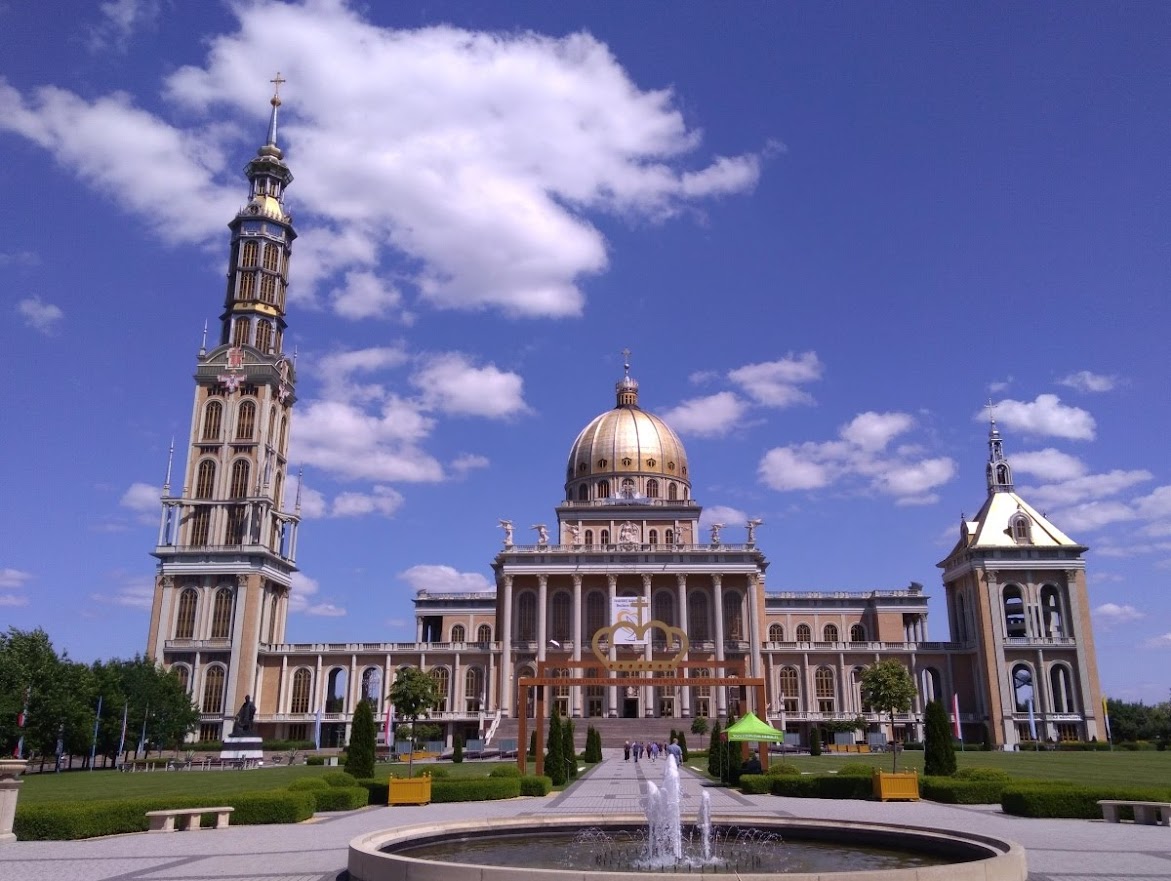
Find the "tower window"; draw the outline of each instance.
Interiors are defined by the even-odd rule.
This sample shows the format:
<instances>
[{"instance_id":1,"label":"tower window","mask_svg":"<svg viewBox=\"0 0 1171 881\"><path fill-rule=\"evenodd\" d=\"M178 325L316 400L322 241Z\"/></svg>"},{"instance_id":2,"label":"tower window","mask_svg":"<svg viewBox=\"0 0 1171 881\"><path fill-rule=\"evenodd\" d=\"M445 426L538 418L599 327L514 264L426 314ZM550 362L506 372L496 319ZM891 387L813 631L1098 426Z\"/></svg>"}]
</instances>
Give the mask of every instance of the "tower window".
<instances>
[{"instance_id":1,"label":"tower window","mask_svg":"<svg viewBox=\"0 0 1171 881\"><path fill-rule=\"evenodd\" d=\"M206 507L201 507L196 510L192 519L192 525L191 542L192 546L199 547L206 546L208 543L210 520L210 508Z\"/></svg>"},{"instance_id":2,"label":"tower window","mask_svg":"<svg viewBox=\"0 0 1171 881\"><path fill-rule=\"evenodd\" d=\"M805 624L799 624L796 629L796 642L806 643L811 642L811 628Z\"/></svg>"},{"instance_id":3,"label":"tower window","mask_svg":"<svg viewBox=\"0 0 1171 881\"><path fill-rule=\"evenodd\" d=\"M651 479L646 482L646 494L648 498L659 498L659 480Z\"/></svg>"},{"instance_id":4,"label":"tower window","mask_svg":"<svg viewBox=\"0 0 1171 881\"><path fill-rule=\"evenodd\" d=\"M311 676L309 669L301 668L294 673L290 709L290 713L309 713Z\"/></svg>"},{"instance_id":5,"label":"tower window","mask_svg":"<svg viewBox=\"0 0 1171 881\"><path fill-rule=\"evenodd\" d=\"M255 294L255 275L249 272L240 274L237 300L250 300L254 298Z\"/></svg>"},{"instance_id":6,"label":"tower window","mask_svg":"<svg viewBox=\"0 0 1171 881\"><path fill-rule=\"evenodd\" d=\"M246 241L242 247L240 266L243 268L253 268L257 266L258 262L258 243L255 241Z\"/></svg>"},{"instance_id":7,"label":"tower window","mask_svg":"<svg viewBox=\"0 0 1171 881\"><path fill-rule=\"evenodd\" d=\"M202 435L202 439L206 441L211 441L218 440L220 436L222 421L223 407L221 403L217 401L211 401L206 405L204 413L204 422Z\"/></svg>"},{"instance_id":8,"label":"tower window","mask_svg":"<svg viewBox=\"0 0 1171 881\"><path fill-rule=\"evenodd\" d=\"M578 500L583 501L588 501L588 486L584 484L579 486L578 495Z\"/></svg>"},{"instance_id":9,"label":"tower window","mask_svg":"<svg viewBox=\"0 0 1171 881\"><path fill-rule=\"evenodd\" d=\"M263 275L261 279L260 290L260 298L263 302L271 304L275 303L276 299L276 277L272 275Z\"/></svg>"},{"instance_id":10,"label":"tower window","mask_svg":"<svg viewBox=\"0 0 1171 881\"><path fill-rule=\"evenodd\" d=\"M597 498L602 499L610 497L610 487L608 481L603 480L597 483Z\"/></svg>"},{"instance_id":11,"label":"tower window","mask_svg":"<svg viewBox=\"0 0 1171 881\"><path fill-rule=\"evenodd\" d=\"M233 505L228 510L228 518L226 543L230 545L243 545L247 532L247 508L243 505Z\"/></svg>"},{"instance_id":12,"label":"tower window","mask_svg":"<svg viewBox=\"0 0 1171 881\"><path fill-rule=\"evenodd\" d=\"M241 441L249 441L253 439L255 428L256 404L250 401L246 401L240 405L238 412L236 436L236 440Z\"/></svg>"},{"instance_id":13,"label":"tower window","mask_svg":"<svg viewBox=\"0 0 1171 881\"><path fill-rule=\"evenodd\" d=\"M223 712L224 682L224 668L220 666L213 666L208 669L206 674L203 703L203 712L209 714L217 714Z\"/></svg>"},{"instance_id":14,"label":"tower window","mask_svg":"<svg viewBox=\"0 0 1171 881\"><path fill-rule=\"evenodd\" d=\"M668 499L672 501L677 500L678 494L677 485L673 482L668 483Z\"/></svg>"},{"instance_id":15,"label":"tower window","mask_svg":"<svg viewBox=\"0 0 1171 881\"><path fill-rule=\"evenodd\" d=\"M632 478L626 478L622 480L621 487L621 496L628 499L634 497L635 493L635 484Z\"/></svg>"},{"instance_id":16,"label":"tower window","mask_svg":"<svg viewBox=\"0 0 1171 881\"><path fill-rule=\"evenodd\" d=\"M284 456L286 449L287 431L288 421L287 416L282 416L278 449L278 453Z\"/></svg>"},{"instance_id":17,"label":"tower window","mask_svg":"<svg viewBox=\"0 0 1171 881\"><path fill-rule=\"evenodd\" d=\"M272 242L265 245L263 269L275 272L279 269L280 257L280 247Z\"/></svg>"},{"instance_id":18,"label":"tower window","mask_svg":"<svg viewBox=\"0 0 1171 881\"><path fill-rule=\"evenodd\" d=\"M175 630L175 639L192 639L194 634L194 626L198 596L196 590L189 588L185 588L180 595Z\"/></svg>"},{"instance_id":19,"label":"tower window","mask_svg":"<svg viewBox=\"0 0 1171 881\"><path fill-rule=\"evenodd\" d=\"M233 464L232 471L230 493L231 498L243 498L249 495L248 489L250 466L247 460L240 459Z\"/></svg>"},{"instance_id":20,"label":"tower window","mask_svg":"<svg viewBox=\"0 0 1171 881\"><path fill-rule=\"evenodd\" d=\"M1018 513L1010 519L1010 526L1011 536L1016 544L1031 544L1031 523L1029 518L1022 513Z\"/></svg>"},{"instance_id":21,"label":"tower window","mask_svg":"<svg viewBox=\"0 0 1171 881\"><path fill-rule=\"evenodd\" d=\"M272 323L265 321L258 322L256 346L262 353L269 353L272 345L272 334L273 330Z\"/></svg>"},{"instance_id":22,"label":"tower window","mask_svg":"<svg viewBox=\"0 0 1171 881\"><path fill-rule=\"evenodd\" d=\"M233 599L231 590L227 588L222 588L216 591L213 609L213 618L211 634L211 639L225 639L229 637L232 617Z\"/></svg>"},{"instance_id":23,"label":"tower window","mask_svg":"<svg viewBox=\"0 0 1171 881\"><path fill-rule=\"evenodd\" d=\"M200 499L211 499L214 491L216 468L215 462L211 460L202 460L198 467L195 491L195 498Z\"/></svg>"},{"instance_id":24,"label":"tower window","mask_svg":"<svg viewBox=\"0 0 1171 881\"><path fill-rule=\"evenodd\" d=\"M246 318L237 318L234 324L233 333L233 345L238 347L248 344L250 339L250 321Z\"/></svg>"}]
</instances>

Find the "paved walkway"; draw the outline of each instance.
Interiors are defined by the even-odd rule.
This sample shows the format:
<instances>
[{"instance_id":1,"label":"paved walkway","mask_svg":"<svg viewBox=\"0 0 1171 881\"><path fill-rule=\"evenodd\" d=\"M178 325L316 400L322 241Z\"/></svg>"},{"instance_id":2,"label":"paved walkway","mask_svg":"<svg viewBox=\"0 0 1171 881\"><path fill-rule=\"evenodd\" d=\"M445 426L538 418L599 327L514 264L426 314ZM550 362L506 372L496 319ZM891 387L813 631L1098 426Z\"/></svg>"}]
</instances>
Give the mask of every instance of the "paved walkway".
<instances>
[{"instance_id":1,"label":"paved walkway","mask_svg":"<svg viewBox=\"0 0 1171 881\"><path fill-rule=\"evenodd\" d=\"M324 815L299 825L243 826L197 833L134 834L77 842L21 842L0 846L0 877L6 881L336 881L345 878L348 841L361 833L444 817L453 819L511 817L546 813L593 814L640 812L639 800L647 780L660 780L664 763L623 761L620 753L610 756L567 791L548 798L416 807L370 807L359 811ZM748 796L714 787L710 790L714 816L727 812L883 822L969 831L1015 840L1026 847L1031 881L1088 881L1092 879L1171 880L1171 829L1157 826L1113 825L1099 821L1039 820L1008 817L992 806L947 806L929 802L887 803ZM686 773L683 782L685 816L697 805L704 781Z\"/></svg>"}]
</instances>

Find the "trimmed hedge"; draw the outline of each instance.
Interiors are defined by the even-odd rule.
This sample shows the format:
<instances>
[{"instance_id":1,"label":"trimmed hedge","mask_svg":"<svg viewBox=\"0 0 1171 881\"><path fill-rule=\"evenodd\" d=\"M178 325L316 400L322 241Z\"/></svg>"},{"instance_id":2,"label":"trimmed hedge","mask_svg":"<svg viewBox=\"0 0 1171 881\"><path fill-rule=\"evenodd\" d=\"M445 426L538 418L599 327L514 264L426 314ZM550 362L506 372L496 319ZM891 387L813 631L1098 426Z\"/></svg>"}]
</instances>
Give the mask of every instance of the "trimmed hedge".
<instances>
[{"instance_id":1,"label":"trimmed hedge","mask_svg":"<svg viewBox=\"0 0 1171 881\"><path fill-rule=\"evenodd\" d=\"M1004 789L1001 799L1002 810L1008 814L1025 817L1047 818L1100 819L1103 814L1097 800L1108 799L1147 801L1171 801L1171 789L1130 787L1122 786L1091 786L1054 782L1032 782L1027 784L1014 784Z\"/></svg>"},{"instance_id":2,"label":"trimmed hedge","mask_svg":"<svg viewBox=\"0 0 1171 881\"><path fill-rule=\"evenodd\" d=\"M320 777L328 786L340 788L351 788L357 785L357 778L345 771L328 771Z\"/></svg>"},{"instance_id":3,"label":"trimmed hedge","mask_svg":"<svg viewBox=\"0 0 1171 881\"><path fill-rule=\"evenodd\" d=\"M329 784L323 778L314 777L312 778L303 778L292 781L286 788L291 791L325 790L329 788Z\"/></svg>"},{"instance_id":4,"label":"trimmed hedge","mask_svg":"<svg viewBox=\"0 0 1171 881\"><path fill-rule=\"evenodd\" d=\"M447 803L507 799L521 795L521 781L515 778L463 778L459 779L432 781L432 803Z\"/></svg>"},{"instance_id":5,"label":"trimmed hedge","mask_svg":"<svg viewBox=\"0 0 1171 881\"><path fill-rule=\"evenodd\" d=\"M769 794L772 781L774 778L768 775L760 774L741 774L739 783L740 789L744 794L754 795Z\"/></svg>"},{"instance_id":6,"label":"trimmed hedge","mask_svg":"<svg viewBox=\"0 0 1171 881\"><path fill-rule=\"evenodd\" d=\"M869 799L872 795L873 786L871 777L828 775L820 775L812 776L805 775L798 777L791 776L771 777L770 791L773 795L804 798L863 799Z\"/></svg>"},{"instance_id":7,"label":"trimmed hedge","mask_svg":"<svg viewBox=\"0 0 1171 881\"><path fill-rule=\"evenodd\" d=\"M314 796L308 792L273 791L269 792L241 793L221 797L187 796L148 797L63 804L59 803L19 806L15 818L14 830L19 840L71 840L148 830L147 811L189 807L208 807L226 805L236 808L230 821L236 825L247 825L301 822L314 814ZM206 815L203 822L209 825L215 822L214 815Z\"/></svg>"},{"instance_id":8,"label":"trimmed hedge","mask_svg":"<svg viewBox=\"0 0 1171 881\"><path fill-rule=\"evenodd\" d=\"M347 811L367 806L369 802L369 792L365 787L354 786L352 787L329 787L325 789L311 791L315 802L316 811Z\"/></svg>"},{"instance_id":9,"label":"trimmed hedge","mask_svg":"<svg viewBox=\"0 0 1171 881\"><path fill-rule=\"evenodd\" d=\"M527 775L520 778L520 795L542 797L547 795L552 791L553 785L551 778L544 776Z\"/></svg>"},{"instance_id":10,"label":"trimmed hedge","mask_svg":"<svg viewBox=\"0 0 1171 881\"><path fill-rule=\"evenodd\" d=\"M519 768L515 765L498 765L491 770L488 776L492 778L518 778L522 776Z\"/></svg>"},{"instance_id":11,"label":"trimmed hedge","mask_svg":"<svg viewBox=\"0 0 1171 881\"><path fill-rule=\"evenodd\" d=\"M377 805L386 805L389 801L389 784L385 781L379 781L372 778L359 779L357 785L365 789L368 794L368 804Z\"/></svg>"},{"instance_id":12,"label":"trimmed hedge","mask_svg":"<svg viewBox=\"0 0 1171 881\"><path fill-rule=\"evenodd\" d=\"M799 767L792 764L783 762L772 764L771 763L766 775L771 776L800 776L802 773Z\"/></svg>"},{"instance_id":13,"label":"trimmed hedge","mask_svg":"<svg viewBox=\"0 0 1171 881\"><path fill-rule=\"evenodd\" d=\"M960 779L956 777L924 776L920 778L920 793L922 798L940 803L972 805L977 804L1000 804L1004 788L1011 782L1005 774L1005 779L992 778L988 779Z\"/></svg>"},{"instance_id":14,"label":"trimmed hedge","mask_svg":"<svg viewBox=\"0 0 1171 881\"><path fill-rule=\"evenodd\" d=\"M860 762L849 762L840 766L837 770L838 776L854 776L871 778L876 768L872 765Z\"/></svg>"},{"instance_id":15,"label":"trimmed hedge","mask_svg":"<svg viewBox=\"0 0 1171 881\"><path fill-rule=\"evenodd\" d=\"M1011 774L1005 770L997 768L987 768L971 767L958 770L953 776L955 779L964 780L997 781L1009 782L1013 779Z\"/></svg>"}]
</instances>

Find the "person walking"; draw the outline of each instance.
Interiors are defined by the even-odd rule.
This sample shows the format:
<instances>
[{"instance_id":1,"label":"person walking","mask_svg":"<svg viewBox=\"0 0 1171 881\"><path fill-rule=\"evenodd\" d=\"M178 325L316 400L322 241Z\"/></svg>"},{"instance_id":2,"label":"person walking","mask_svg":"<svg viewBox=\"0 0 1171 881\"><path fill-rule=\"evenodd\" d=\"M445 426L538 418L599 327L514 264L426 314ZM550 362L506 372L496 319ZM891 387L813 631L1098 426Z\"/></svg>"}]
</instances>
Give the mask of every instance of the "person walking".
<instances>
[{"instance_id":1,"label":"person walking","mask_svg":"<svg viewBox=\"0 0 1171 881\"><path fill-rule=\"evenodd\" d=\"M648 753L652 762L656 762L660 751L659 744L653 740L649 746Z\"/></svg>"},{"instance_id":2,"label":"person walking","mask_svg":"<svg viewBox=\"0 0 1171 881\"><path fill-rule=\"evenodd\" d=\"M626 740L624 746L624 761L629 761L631 754L631 744L629 740Z\"/></svg>"},{"instance_id":3,"label":"person walking","mask_svg":"<svg viewBox=\"0 0 1171 881\"><path fill-rule=\"evenodd\" d=\"M683 762L683 758L682 749L678 743L676 738L672 738L667 748L668 755L674 756L677 766L682 766Z\"/></svg>"}]
</instances>

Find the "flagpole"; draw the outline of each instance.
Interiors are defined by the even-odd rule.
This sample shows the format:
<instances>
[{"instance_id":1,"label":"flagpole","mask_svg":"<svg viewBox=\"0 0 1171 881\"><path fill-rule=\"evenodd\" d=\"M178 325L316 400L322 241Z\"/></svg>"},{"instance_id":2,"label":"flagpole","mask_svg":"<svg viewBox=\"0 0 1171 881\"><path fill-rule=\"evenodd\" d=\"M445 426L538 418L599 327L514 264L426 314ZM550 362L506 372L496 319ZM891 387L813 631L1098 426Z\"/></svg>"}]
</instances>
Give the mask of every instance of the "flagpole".
<instances>
[{"instance_id":1,"label":"flagpole","mask_svg":"<svg viewBox=\"0 0 1171 881\"><path fill-rule=\"evenodd\" d=\"M103 696L99 695L91 745L90 763L89 770L93 772L96 753L96 747L101 715Z\"/></svg>"},{"instance_id":2,"label":"flagpole","mask_svg":"<svg viewBox=\"0 0 1171 881\"><path fill-rule=\"evenodd\" d=\"M953 692L953 706L954 728L954 733L961 745L961 752L965 752L965 747L960 716L958 697L958 693Z\"/></svg>"},{"instance_id":3,"label":"flagpole","mask_svg":"<svg viewBox=\"0 0 1171 881\"><path fill-rule=\"evenodd\" d=\"M116 765L121 762L124 751L128 720L128 700L124 705L124 712L120 735Z\"/></svg>"}]
</instances>

